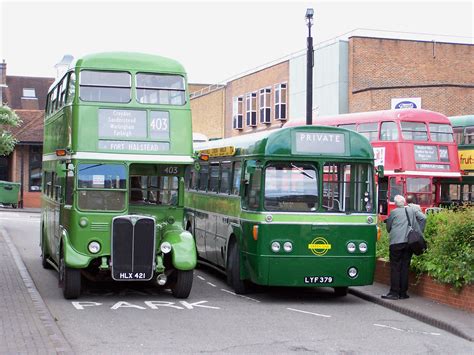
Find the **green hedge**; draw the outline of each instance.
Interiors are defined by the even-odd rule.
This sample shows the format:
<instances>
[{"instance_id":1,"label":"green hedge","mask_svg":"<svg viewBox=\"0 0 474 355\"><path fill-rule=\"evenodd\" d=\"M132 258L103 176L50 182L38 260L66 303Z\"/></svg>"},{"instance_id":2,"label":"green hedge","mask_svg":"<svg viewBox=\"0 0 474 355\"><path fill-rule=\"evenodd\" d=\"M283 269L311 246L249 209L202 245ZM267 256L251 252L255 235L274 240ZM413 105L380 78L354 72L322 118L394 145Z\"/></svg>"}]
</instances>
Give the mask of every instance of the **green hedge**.
<instances>
[{"instance_id":1,"label":"green hedge","mask_svg":"<svg viewBox=\"0 0 474 355\"><path fill-rule=\"evenodd\" d=\"M425 238L428 244L428 250L422 256L415 256L412 258L411 269L417 273L426 273L439 282L451 285L459 290L465 285L471 284L474 278L474 207L467 207L454 210L444 209L438 213L428 215L425 231ZM382 235L380 240L377 244L377 257L389 260L389 240L385 225L381 222L380 227L382 231Z\"/></svg>"}]
</instances>

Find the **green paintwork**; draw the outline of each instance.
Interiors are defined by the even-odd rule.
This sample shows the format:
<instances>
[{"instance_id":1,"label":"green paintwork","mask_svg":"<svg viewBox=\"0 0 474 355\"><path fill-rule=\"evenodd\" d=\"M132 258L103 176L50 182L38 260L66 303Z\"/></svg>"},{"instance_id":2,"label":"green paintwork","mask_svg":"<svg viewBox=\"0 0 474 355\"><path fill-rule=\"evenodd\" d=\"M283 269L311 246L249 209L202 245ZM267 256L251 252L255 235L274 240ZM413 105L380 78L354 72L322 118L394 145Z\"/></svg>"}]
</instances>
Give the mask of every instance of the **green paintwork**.
<instances>
[{"instance_id":1,"label":"green paintwork","mask_svg":"<svg viewBox=\"0 0 474 355\"><path fill-rule=\"evenodd\" d=\"M65 262L68 267L75 268L84 268L88 266L92 258L92 257L83 254L74 249L69 239L66 231L63 231L62 236L62 241L64 248L64 256Z\"/></svg>"},{"instance_id":2,"label":"green paintwork","mask_svg":"<svg viewBox=\"0 0 474 355\"><path fill-rule=\"evenodd\" d=\"M367 213L329 213L319 210L315 212L297 213L273 212L264 210L250 211L242 209L243 183L245 171L241 174L240 196L190 190L186 190L185 199L186 212L185 221L192 229L197 242L199 256L225 269L228 244L231 238L235 238L241 250L241 278L263 285L310 287L333 287L352 286L372 284L374 275L377 227L375 211ZM373 150L367 139L355 132L339 128L311 126L286 128L215 141L197 145L196 150L233 146L237 149L234 157L223 157L219 160L241 161L243 166L246 159L257 159L263 167L268 161L302 161L315 162L320 166L325 162L353 162L373 164ZM318 154L306 155L294 154L293 137L296 132L331 132L344 134L346 151L339 156ZM332 246L325 255L315 255L309 247L316 237L324 238ZM334 277L331 284L319 284L305 283L305 277L328 276ZM271 250L271 243L276 241L281 243L291 242L294 249L290 252L286 252L282 249L276 253ZM347 251L348 242L360 243L365 242L368 247L364 254L357 249L353 254ZM356 267L360 273L353 279L348 276L347 272L350 267ZM254 226L258 226L258 239L254 239L252 233ZM371 200L376 201L374 192Z\"/></svg>"},{"instance_id":3,"label":"green paintwork","mask_svg":"<svg viewBox=\"0 0 474 355\"><path fill-rule=\"evenodd\" d=\"M456 116L448 117L450 120L453 127L461 127L474 126L474 115L466 115L462 116Z\"/></svg>"},{"instance_id":4,"label":"green paintwork","mask_svg":"<svg viewBox=\"0 0 474 355\"><path fill-rule=\"evenodd\" d=\"M167 227L163 234L163 241L167 241L172 245L172 249L171 253L173 266L177 269L182 270L191 270L195 268L197 261L196 249L193 237L189 232L182 230L181 224L175 224Z\"/></svg>"}]
</instances>

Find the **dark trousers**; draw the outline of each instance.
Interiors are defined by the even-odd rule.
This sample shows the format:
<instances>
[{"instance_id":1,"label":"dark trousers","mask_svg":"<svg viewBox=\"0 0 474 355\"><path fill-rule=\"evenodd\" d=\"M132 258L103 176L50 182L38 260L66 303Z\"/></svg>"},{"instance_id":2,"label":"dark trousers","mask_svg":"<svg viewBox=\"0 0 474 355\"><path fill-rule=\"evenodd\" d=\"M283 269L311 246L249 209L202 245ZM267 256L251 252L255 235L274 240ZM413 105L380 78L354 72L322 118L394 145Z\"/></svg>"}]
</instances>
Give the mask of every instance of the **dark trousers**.
<instances>
[{"instance_id":1,"label":"dark trousers","mask_svg":"<svg viewBox=\"0 0 474 355\"><path fill-rule=\"evenodd\" d=\"M389 246L389 252L391 275L391 284L390 293L396 295L406 295L408 288L408 281L409 269L412 253L408 247L408 243L400 243L398 244L394 244Z\"/></svg>"}]
</instances>

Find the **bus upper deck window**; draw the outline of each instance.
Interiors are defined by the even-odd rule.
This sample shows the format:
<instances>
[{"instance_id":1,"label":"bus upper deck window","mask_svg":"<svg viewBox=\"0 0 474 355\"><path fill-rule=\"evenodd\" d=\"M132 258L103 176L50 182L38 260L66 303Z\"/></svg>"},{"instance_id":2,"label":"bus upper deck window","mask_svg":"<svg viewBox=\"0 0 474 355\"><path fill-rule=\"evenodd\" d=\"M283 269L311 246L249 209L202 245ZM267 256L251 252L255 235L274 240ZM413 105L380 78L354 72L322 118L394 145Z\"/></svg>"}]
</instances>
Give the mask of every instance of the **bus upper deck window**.
<instances>
[{"instance_id":1,"label":"bus upper deck window","mask_svg":"<svg viewBox=\"0 0 474 355\"><path fill-rule=\"evenodd\" d=\"M175 105L184 105L186 101L185 94L185 81L183 76L177 75L151 74L140 73L136 74L137 100L139 103L146 104Z\"/></svg>"},{"instance_id":2,"label":"bus upper deck window","mask_svg":"<svg viewBox=\"0 0 474 355\"><path fill-rule=\"evenodd\" d=\"M464 140L464 144L474 144L474 127L470 126L472 127L466 127L464 134L465 139Z\"/></svg>"},{"instance_id":3,"label":"bus upper deck window","mask_svg":"<svg viewBox=\"0 0 474 355\"><path fill-rule=\"evenodd\" d=\"M378 138L378 123L362 123L358 125L357 130L360 134L364 135L369 141L376 141Z\"/></svg>"},{"instance_id":4,"label":"bus upper deck window","mask_svg":"<svg viewBox=\"0 0 474 355\"><path fill-rule=\"evenodd\" d=\"M403 139L407 140L422 141L427 141L428 139L427 128L425 123L421 122L401 122L402 135Z\"/></svg>"},{"instance_id":5,"label":"bus upper deck window","mask_svg":"<svg viewBox=\"0 0 474 355\"><path fill-rule=\"evenodd\" d=\"M131 75L127 72L105 72L99 71L81 70L79 81L80 87L79 94L81 101L98 102L103 102L126 103L130 102L131 98Z\"/></svg>"},{"instance_id":6,"label":"bus upper deck window","mask_svg":"<svg viewBox=\"0 0 474 355\"><path fill-rule=\"evenodd\" d=\"M430 136L432 141L439 142L453 142L453 130L451 126L452 125L446 124L431 123L429 124L430 130Z\"/></svg>"},{"instance_id":7,"label":"bus upper deck window","mask_svg":"<svg viewBox=\"0 0 474 355\"><path fill-rule=\"evenodd\" d=\"M399 139L398 131L398 127L396 123L397 122L390 121L386 122L382 122L381 126L380 135L380 140L383 141L395 141Z\"/></svg>"}]
</instances>

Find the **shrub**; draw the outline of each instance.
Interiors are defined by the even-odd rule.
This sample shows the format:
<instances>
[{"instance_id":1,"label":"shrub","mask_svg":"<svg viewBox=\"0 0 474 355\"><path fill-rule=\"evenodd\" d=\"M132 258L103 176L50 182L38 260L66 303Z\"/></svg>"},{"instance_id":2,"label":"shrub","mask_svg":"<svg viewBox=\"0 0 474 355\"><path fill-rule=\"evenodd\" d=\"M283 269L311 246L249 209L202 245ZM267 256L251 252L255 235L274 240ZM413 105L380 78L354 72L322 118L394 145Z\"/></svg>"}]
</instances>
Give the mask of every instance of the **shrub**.
<instances>
[{"instance_id":1,"label":"shrub","mask_svg":"<svg viewBox=\"0 0 474 355\"><path fill-rule=\"evenodd\" d=\"M426 273L439 282L451 285L457 289L461 288L465 285L472 283L474 276L474 257L473 253L474 245L474 207L467 207L456 210L457 211L445 209L438 213L428 215L425 231L425 238L428 244L428 250L422 255L413 257L411 265L411 269L417 273ZM388 259L388 239L384 225L382 225L382 237L377 246L377 257Z\"/></svg>"}]
</instances>

